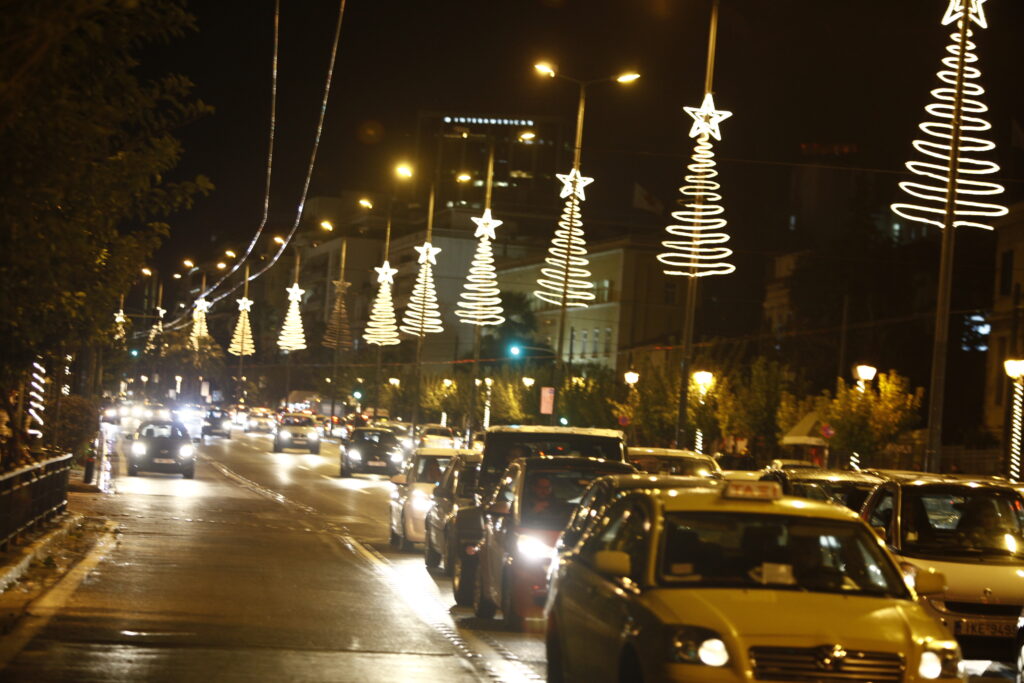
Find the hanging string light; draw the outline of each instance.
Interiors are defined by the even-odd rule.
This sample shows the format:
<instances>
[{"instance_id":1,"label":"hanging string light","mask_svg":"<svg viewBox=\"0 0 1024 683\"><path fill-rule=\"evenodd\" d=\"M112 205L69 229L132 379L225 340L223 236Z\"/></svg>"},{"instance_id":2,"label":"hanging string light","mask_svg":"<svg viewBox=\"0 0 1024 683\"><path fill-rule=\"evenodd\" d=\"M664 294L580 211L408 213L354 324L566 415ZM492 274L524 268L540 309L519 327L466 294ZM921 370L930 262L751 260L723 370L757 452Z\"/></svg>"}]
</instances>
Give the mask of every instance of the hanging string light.
<instances>
[{"instance_id":1,"label":"hanging string light","mask_svg":"<svg viewBox=\"0 0 1024 683\"><path fill-rule=\"evenodd\" d=\"M569 174L555 174L563 184L560 196L566 199L561 216L545 261L548 265L541 269L541 277L536 281L540 289L533 291L536 297L554 306L585 307L596 298L592 290L594 285L589 280L591 273L587 268L589 263L580 214L580 201L585 200L584 188L593 182L593 178L582 176L577 168L573 168Z\"/></svg>"},{"instance_id":2,"label":"hanging string light","mask_svg":"<svg viewBox=\"0 0 1024 683\"><path fill-rule=\"evenodd\" d=\"M443 332L432 268L436 263L436 256L441 250L428 241L421 245L413 248L420 254L418 261L420 268L399 330L407 334L419 337Z\"/></svg>"},{"instance_id":3,"label":"hanging string light","mask_svg":"<svg viewBox=\"0 0 1024 683\"><path fill-rule=\"evenodd\" d=\"M679 189L683 197L682 208L670 214L677 223L666 226L666 232L681 239L671 239L661 242L668 251L658 254L657 259L665 265L664 272L668 275L695 277L730 274L735 271L735 266L726 261L734 252L724 245L729 239L729 235L723 231L727 224L721 204L720 184L715 180L718 176L711 139L721 140L720 122L731 116L731 112L716 110L712 94L707 92L700 108L683 107L694 120L688 135L696 139L692 160L684 179L686 184Z\"/></svg>"},{"instance_id":4,"label":"hanging string light","mask_svg":"<svg viewBox=\"0 0 1024 683\"><path fill-rule=\"evenodd\" d=\"M492 241L496 239L495 230L504 222L492 218L491 212L488 207L481 217L470 218L477 226L474 237L478 238L477 248L469 269L467 280L461 293L459 306L455 309L455 315L464 323L482 326L500 325L504 320L493 257Z\"/></svg>"},{"instance_id":5,"label":"hanging string light","mask_svg":"<svg viewBox=\"0 0 1024 683\"><path fill-rule=\"evenodd\" d=\"M252 305L254 302L245 295L241 298L237 299L239 310L239 315L228 350L229 353L236 356L248 356L255 353L249 315Z\"/></svg>"},{"instance_id":6,"label":"hanging string light","mask_svg":"<svg viewBox=\"0 0 1024 683\"><path fill-rule=\"evenodd\" d=\"M965 3L969 3L967 21L962 22L967 38L962 41L961 28L954 26L938 76L942 84L930 92L935 101L924 107L932 120L921 123L918 128L928 137L913 141L913 147L929 160L906 162L909 171L924 180L900 182L899 187L914 199L910 202L892 204L891 208L898 215L909 220L945 228L947 194L951 183L955 189L952 226L991 229L990 220L1008 214L1007 207L984 201L980 198L1004 193L1003 185L977 177L998 173L999 167L996 163L979 159L973 156L994 150L995 143L978 136L991 130L991 124L982 117L989 109L979 98L986 92L978 81L981 75L970 23L987 29L987 23L982 5L985 0L950 0L942 21L943 25L960 24L965 10ZM953 128L954 109L956 105L961 42L965 44L959 136L954 153ZM951 168L955 168L955 182L951 175ZM955 152L955 164L950 163Z\"/></svg>"}]
</instances>

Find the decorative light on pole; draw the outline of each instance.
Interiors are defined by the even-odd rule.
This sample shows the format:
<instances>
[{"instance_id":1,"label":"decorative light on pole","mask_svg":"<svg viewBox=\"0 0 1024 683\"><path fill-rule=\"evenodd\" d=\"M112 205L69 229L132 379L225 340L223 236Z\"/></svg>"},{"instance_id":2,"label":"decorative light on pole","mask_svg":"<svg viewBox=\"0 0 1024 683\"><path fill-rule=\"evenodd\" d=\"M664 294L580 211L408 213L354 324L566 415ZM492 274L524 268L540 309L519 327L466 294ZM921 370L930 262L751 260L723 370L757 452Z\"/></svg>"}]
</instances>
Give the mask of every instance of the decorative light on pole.
<instances>
[{"instance_id":1,"label":"decorative light on pole","mask_svg":"<svg viewBox=\"0 0 1024 683\"><path fill-rule=\"evenodd\" d=\"M706 398L708 393L714 384L715 379L713 373L709 371L697 371L692 374L692 379L698 391L699 399L701 405L705 404ZM697 428L695 432L695 450L699 453L704 453L703 434L701 429Z\"/></svg>"},{"instance_id":2,"label":"decorative light on pole","mask_svg":"<svg viewBox=\"0 0 1024 683\"><path fill-rule=\"evenodd\" d=\"M631 370L624 373L624 380L631 390L635 388L635 386L639 380L639 373Z\"/></svg>"},{"instance_id":3,"label":"decorative light on pole","mask_svg":"<svg viewBox=\"0 0 1024 683\"><path fill-rule=\"evenodd\" d=\"M193 312L193 320L190 335L190 345L193 351L198 351L200 347L202 340L209 339L210 335L207 326L206 315L212 304L204 298L200 296L195 302Z\"/></svg>"},{"instance_id":4,"label":"decorative light on pole","mask_svg":"<svg viewBox=\"0 0 1024 683\"><path fill-rule=\"evenodd\" d=\"M980 99L985 90L978 81L981 75L970 23L980 28L988 28L982 0L950 0L941 21L944 26L955 23L938 76L942 84L931 92L934 101L925 107L931 119L918 125L926 139L915 140L912 147L927 159L906 162L907 169L921 180L900 182L899 187L910 196L908 202L892 204L891 209L904 219L932 225L943 229L937 297L928 411L928 438L924 469L929 471L938 463L942 445L942 429L956 227L992 228L987 222L1007 214L1007 208L984 200L1005 191L1002 185L979 177L995 174L1000 168L995 162L980 160L974 155L994 151L995 144L979 136L990 130L991 124L982 117L989 109Z\"/></svg>"},{"instance_id":5,"label":"decorative light on pole","mask_svg":"<svg viewBox=\"0 0 1024 683\"><path fill-rule=\"evenodd\" d=\"M228 350L230 354L241 357L252 355L255 351L249 315L253 301L244 295L238 299L239 315Z\"/></svg>"},{"instance_id":6,"label":"decorative light on pole","mask_svg":"<svg viewBox=\"0 0 1024 683\"><path fill-rule=\"evenodd\" d=\"M364 334L364 339L370 344L381 346L397 345L400 341L392 292L393 278L397 271L386 259L381 266L373 268L377 273L378 291L373 302L369 319Z\"/></svg>"},{"instance_id":7,"label":"decorative light on pole","mask_svg":"<svg viewBox=\"0 0 1024 683\"><path fill-rule=\"evenodd\" d=\"M300 310L300 303L305 290L301 289L297 281L292 286L286 289L288 293L289 305L281 332L278 339L278 345L281 350L288 351L295 351L307 349Z\"/></svg>"},{"instance_id":8,"label":"decorative light on pole","mask_svg":"<svg viewBox=\"0 0 1024 683\"><path fill-rule=\"evenodd\" d=\"M532 388L535 384L535 378L526 376L525 376L521 380L524 386L528 389Z\"/></svg>"},{"instance_id":9,"label":"decorative light on pole","mask_svg":"<svg viewBox=\"0 0 1024 683\"><path fill-rule=\"evenodd\" d=\"M126 338L126 334L128 319L123 310L123 306L124 296L121 294L119 308L114 315L114 324L115 324L113 336L115 342L123 342Z\"/></svg>"},{"instance_id":10,"label":"decorative light on pole","mask_svg":"<svg viewBox=\"0 0 1024 683\"><path fill-rule=\"evenodd\" d=\"M436 256L441 250L427 241L413 248L419 253L418 262L420 266L414 286L401 324L398 328L404 333L421 338L429 334L437 334L443 331L432 267L436 264Z\"/></svg>"},{"instance_id":11,"label":"decorative light on pole","mask_svg":"<svg viewBox=\"0 0 1024 683\"><path fill-rule=\"evenodd\" d=\"M41 364L42 358L37 356L37 360L33 362L30 377L28 395L28 407L27 411L33 422L41 428L45 425L43 418L45 411L45 386L47 379L46 368ZM33 436L39 437L43 434L40 429L30 427L26 431Z\"/></svg>"},{"instance_id":12,"label":"decorative light on pole","mask_svg":"<svg viewBox=\"0 0 1024 683\"><path fill-rule=\"evenodd\" d=\"M1006 359L1004 363L1004 369L1008 377L1013 380L1013 393L1011 405L1010 424L1010 434L1008 454L1007 471L1009 478L1015 482L1020 481L1021 473L1022 429L1024 427L1024 360L1016 359Z\"/></svg>"}]
</instances>

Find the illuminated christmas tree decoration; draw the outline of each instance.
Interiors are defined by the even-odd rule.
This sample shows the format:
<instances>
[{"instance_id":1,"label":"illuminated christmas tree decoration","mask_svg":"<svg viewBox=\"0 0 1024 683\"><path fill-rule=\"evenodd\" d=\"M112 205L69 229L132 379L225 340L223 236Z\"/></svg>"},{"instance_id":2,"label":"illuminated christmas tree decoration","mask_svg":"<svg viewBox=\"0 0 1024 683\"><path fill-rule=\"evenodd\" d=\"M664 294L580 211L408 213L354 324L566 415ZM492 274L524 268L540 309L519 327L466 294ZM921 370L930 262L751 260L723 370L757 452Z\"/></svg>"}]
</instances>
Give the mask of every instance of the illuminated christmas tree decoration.
<instances>
[{"instance_id":1,"label":"illuminated christmas tree decoration","mask_svg":"<svg viewBox=\"0 0 1024 683\"><path fill-rule=\"evenodd\" d=\"M593 285L589 280L591 273L587 268L589 264L580 214L580 201L585 198L583 188L593 182L593 178L583 177L575 167L569 174L556 174L563 186L560 197L567 198L545 261L547 265L541 269L541 277L536 281L540 289L534 291L534 296L554 306L585 307L596 298L592 291Z\"/></svg>"},{"instance_id":2,"label":"illuminated christmas tree decoration","mask_svg":"<svg viewBox=\"0 0 1024 683\"><path fill-rule=\"evenodd\" d=\"M341 280L334 280L335 294L335 301L322 342L324 347L341 350L350 350L353 346L353 342L346 304L346 291L350 284Z\"/></svg>"},{"instance_id":3,"label":"illuminated christmas tree decoration","mask_svg":"<svg viewBox=\"0 0 1024 683\"><path fill-rule=\"evenodd\" d=\"M198 351L201 339L210 337L206 320L206 315L212 304L204 298L200 297L194 304L192 329L190 335L190 345L193 350Z\"/></svg>"},{"instance_id":4,"label":"illuminated christmas tree decoration","mask_svg":"<svg viewBox=\"0 0 1024 683\"><path fill-rule=\"evenodd\" d=\"M397 269L391 267L388 261L384 261L381 267L375 267L379 288L371 309L370 317L363 336L367 343L379 346L395 345L400 343L395 310L392 293L393 276L397 273Z\"/></svg>"},{"instance_id":5,"label":"illuminated christmas tree decoration","mask_svg":"<svg viewBox=\"0 0 1024 683\"><path fill-rule=\"evenodd\" d=\"M460 302L454 313L464 323L485 326L498 325L504 322L499 289L497 282L491 241L495 239L495 230L503 222L492 218L490 209L486 209L480 218L470 218L478 226L474 235L479 240L475 254L470 266L466 282L460 296Z\"/></svg>"},{"instance_id":6,"label":"illuminated christmas tree decoration","mask_svg":"<svg viewBox=\"0 0 1024 683\"><path fill-rule=\"evenodd\" d=\"M151 328L147 340L147 344L144 351L151 353L155 350L160 351L162 356L163 347L163 343L160 339L163 333L163 319L168 310L159 306L156 308L157 314L157 320Z\"/></svg>"},{"instance_id":7,"label":"illuminated christmas tree decoration","mask_svg":"<svg viewBox=\"0 0 1024 683\"><path fill-rule=\"evenodd\" d=\"M30 425L27 431L30 435L37 437L41 436L43 432L33 427L37 424L40 428L45 425L43 418L45 411L45 386L47 382L47 375L45 367L41 364L42 358L37 356L37 360L33 362L28 389L28 406L27 411L34 424Z\"/></svg>"},{"instance_id":8,"label":"illuminated christmas tree decoration","mask_svg":"<svg viewBox=\"0 0 1024 683\"><path fill-rule=\"evenodd\" d=\"M722 231L728 223L722 215L725 209L718 203L722 198L718 192L721 185L714 179L718 176L709 131L703 130L698 136L688 173L684 178L686 184L679 189L684 198L682 208L670 214L677 223L666 226L666 232L681 239L666 240L661 243L668 251L657 255L658 260L665 265L664 274L692 277L729 274L735 271L735 266L725 261L732 255L732 250L722 245L729 241L729 235Z\"/></svg>"},{"instance_id":9,"label":"illuminated christmas tree decoration","mask_svg":"<svg viewBox=\"0 0 1024 683\"><path fill-rule=\"evenodd\" d=\"M292 286L286 289L288 293L289 305L281 332L278 339L278 345L281 350L288 351L295 351L307 349L305 340L300 309L300 303L305 290L301 289L296 281Z\"/></svg>"},{"instance_id":10,"label":"illuminated christmas tree decoration","mask_svg":"<svg viewBox=\"0 0 1024 683\"><path fill-rule=\"evenodd\" d=\"M420 254L418 261L420 267L400 328L403 333L419 337L443 332L432 268L436 263L435 257L442 249L432 246L430 242L426 242L422 245L413 248Z\"/></svg>"},{"instance_id":11,"label":"illuminated christmas tree decoration","mask_svg":"<svg viewBox=\"0 0 1024 683\"><path fill-rule=\"evenodd\" d=\"M918 203L895 203L890 206L896 214L908 220L929 224L941 228L945 227L946 199L950 183L950 157L953 145L953 123L961 36L959 28L954 28L942 62L944 68L937 73L943 85L930 91L935 101L924 107L931 119L920 124L919 129L928 137L913 141L913 147L929 160L906 162L909 171L924 180L900 182L898 186ZM977 66L976 44L970 40L973 34L968 25L965 45L959 141L956 150L956 174L952 226L993 229L987 222L1007 214L1007 207L978 199L1003 193L1003 185L978 177L998 173L999 167L995 162L978 159L975 155L993 151L996 144L978 136L991 129L991 124L982 117L989 110L979 98L986 92L978 81L981 73ZM964 0L951 0L942 22L963 21ZM971 0L969 20L984 28L986 23L980 0Z\"/></svg>"},{"instance_id":12,"label":"illuminated christmas tree decoration","mask_svg":"<svg viewBox=\"0 0 1024 683\"><path fill-rule=\"evenodd\" d=\"M732 116L732 112L715 109L712 93L708 92L705 96L700 108L684 107L684 111L693 118L694 122L689 133L689 137L698 138L703 134L707 134L721 141L721 135L719 124L726 119Z\"/></svg>"},{"instance_id":13,"label":"illuminated christmas tree decoration","mask_svg":"<svg viewBox=\"0 0 1024 683\"><path fill-rule=\"evenodd\" d=\"M982 5L988 0L966 0L969 4L969 20L975 23L982 28L987 28L987 22ZM951 0L941 21L942 25L947 25L957 21L963 16L965 0Z\"/></svg>"},{"instance_id":14,"label":"illuminated christmas tree decoration","mask_svg":"<svg viewBox=\"0 0 1024 683\"><path fill-rule=\"evenodd\" d=\"M229 353L236 356L248 356L254 354L255 350L252 333L249 315L253 302L254 301L244 296L237 301L239 308L239 315L228 350Z\"/></svg>"},{"instance_id":15,"label":"illuminated christmas tree decoration","mask_svg":"<svg viewBox=\"0 0 1024 683\"><path fill-rule=\"evenodd\" d=\"M126 328L128 321L128 317L124 314L123 307L114 314L114 319L115 325L113 334L114 340L118 342L123 341L126 337Z\"/></svg>"}]
</instances>

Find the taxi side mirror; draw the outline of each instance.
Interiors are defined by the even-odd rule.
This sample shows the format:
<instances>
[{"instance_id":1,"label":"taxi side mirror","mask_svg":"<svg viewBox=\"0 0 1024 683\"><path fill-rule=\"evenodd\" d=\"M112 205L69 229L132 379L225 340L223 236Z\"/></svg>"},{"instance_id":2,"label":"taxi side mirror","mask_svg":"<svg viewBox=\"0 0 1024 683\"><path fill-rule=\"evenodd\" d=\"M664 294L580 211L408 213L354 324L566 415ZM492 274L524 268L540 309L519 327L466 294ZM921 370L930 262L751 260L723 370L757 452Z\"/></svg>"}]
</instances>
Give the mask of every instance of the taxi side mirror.
<instances>
[{"instance_id":1,"label":"taxi side mirror","mask_svg":"<svg viewBox=\"0 0 1024 683\"><path fill-rule=\"evenodd\" d=\"M630 576L631 570L631 563L630 556L626 553L622 551L601 550L596 552L594 558L594 567L596 571L602 574L618 577Z\"/></svg>"},{"instance_id":2,"label":"taxi side mirror","mask_svg":"<svg viewBox=\"0 0 1024 683\"><path fill-rule=\"evenodd\" d=\"M404 473L400 473L393 476L390 480L393 483L397 485L405 485L407 482L407 478Z\"/></svg>"},{"instance_id":3,"label":"taxi side mirror","mask_svg":"<svg viewBox=\"0 0 1024 683\"><path fill-rule=\"evenodd\" d=\"M936 571L932 569L926 570L919 570L914 578L915 591L922 596L931 596L943 594L946 589L946 577L944 573Z\"/></svg>"}]
</instances>

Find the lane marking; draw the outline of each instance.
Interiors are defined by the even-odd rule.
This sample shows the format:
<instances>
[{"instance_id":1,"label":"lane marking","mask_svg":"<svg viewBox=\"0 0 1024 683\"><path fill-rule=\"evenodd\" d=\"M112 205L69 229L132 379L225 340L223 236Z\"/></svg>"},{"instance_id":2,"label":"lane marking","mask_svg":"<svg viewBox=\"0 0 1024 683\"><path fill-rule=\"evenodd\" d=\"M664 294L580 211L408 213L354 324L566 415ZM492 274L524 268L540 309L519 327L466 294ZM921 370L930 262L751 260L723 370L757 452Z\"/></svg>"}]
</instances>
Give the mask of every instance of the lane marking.
<instances>
[{"instance_id":1,"label":"lane marking","mask_svg":"<svg viewBox=\"0 0 1024 683\"><path fill-rule=\"evenodd\" d=\"M116 537L114 531L118 526L117 522L108 521L102 534L93 548L80 562L49 590L30 604L24 616L12 632L0 641L0 669L5 668L66 604L82 582L116 544Z\"/></svg>"}]
</instances>

